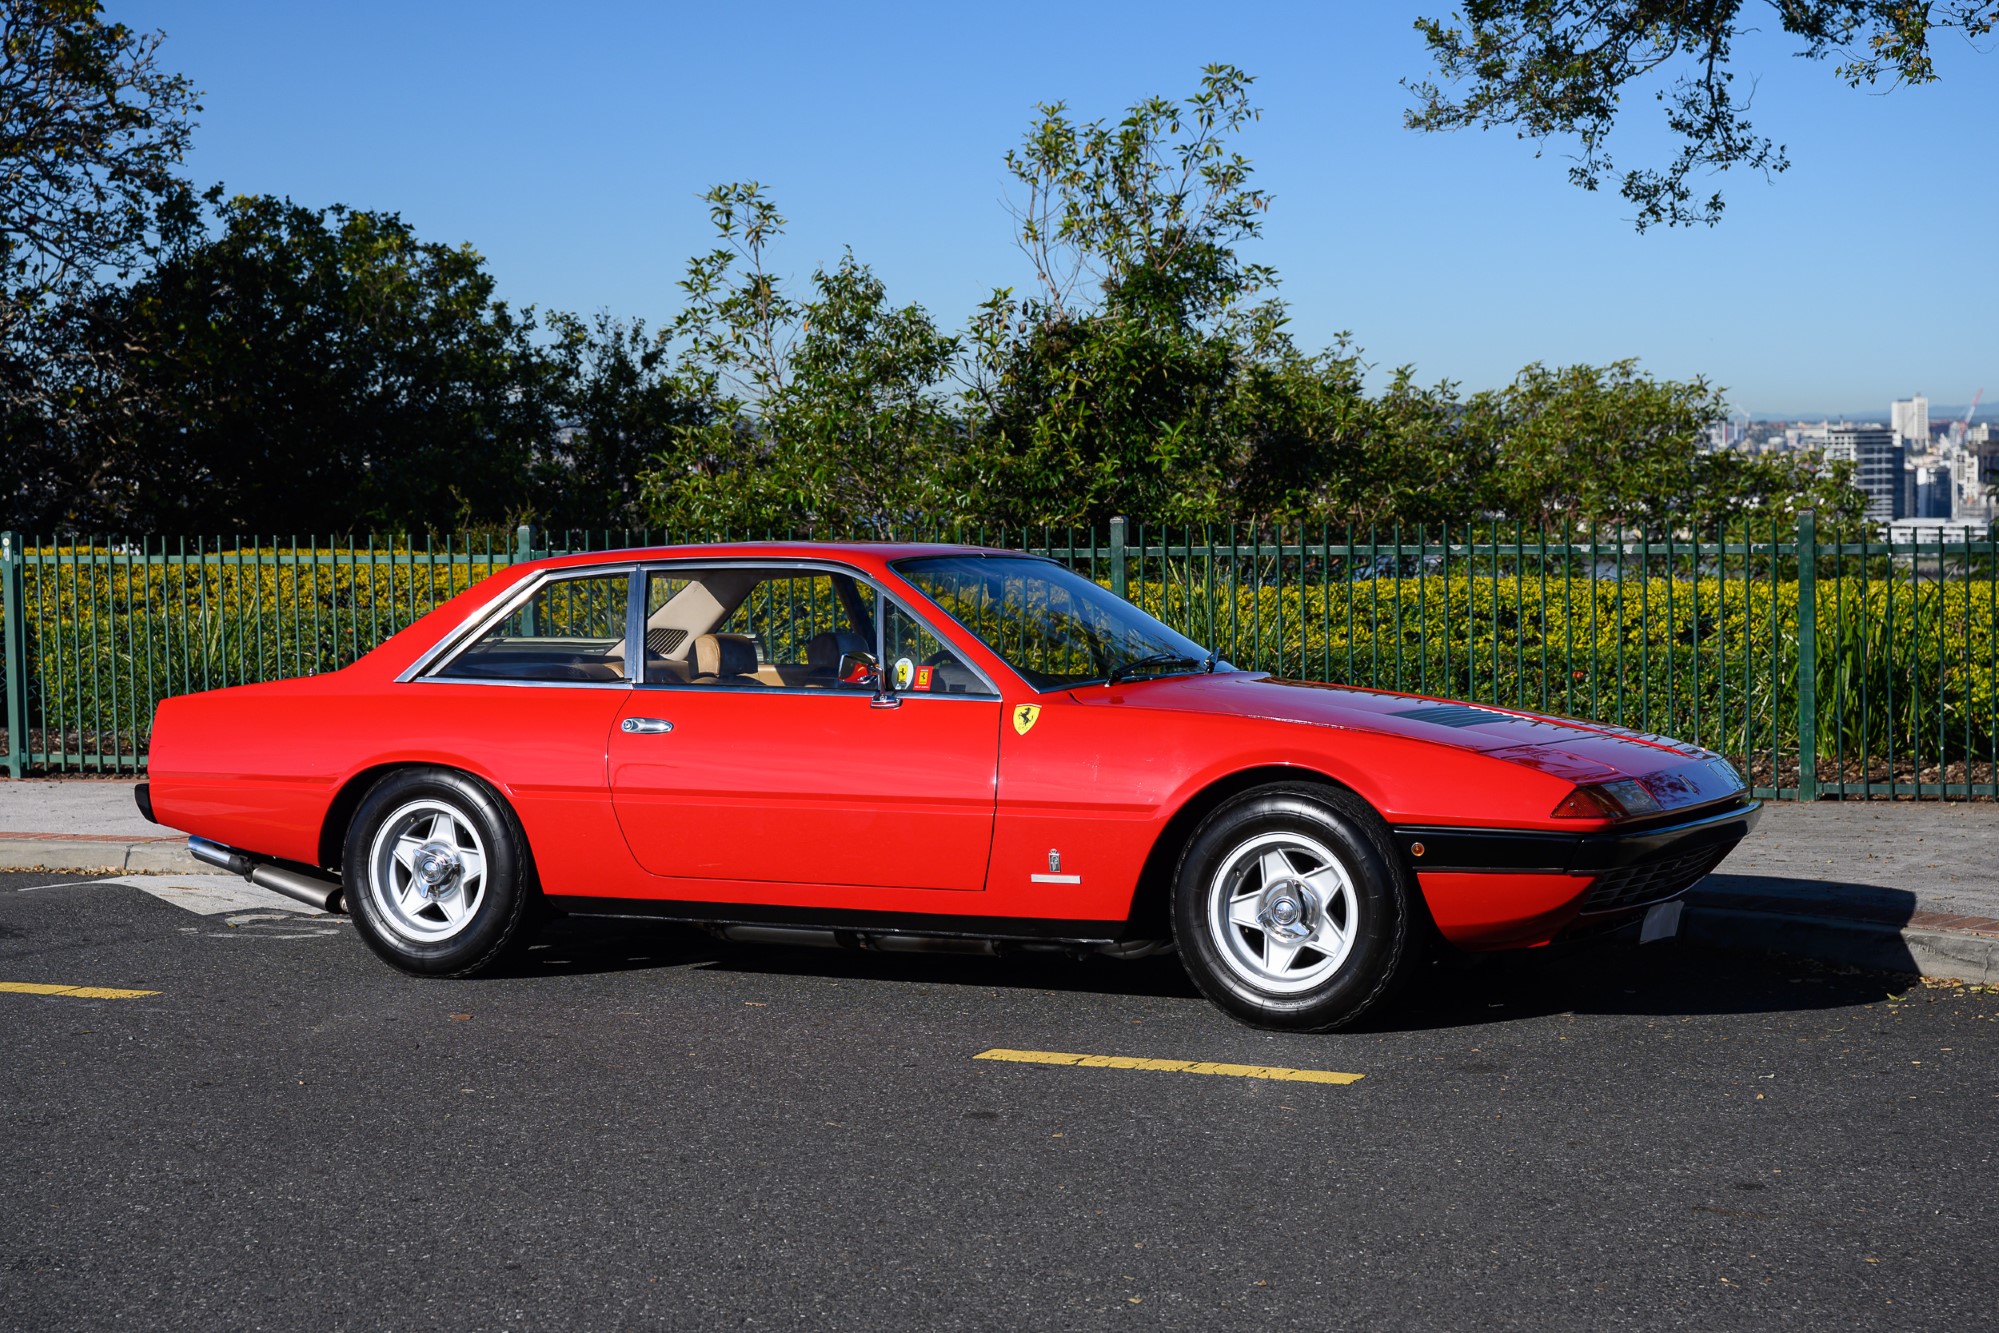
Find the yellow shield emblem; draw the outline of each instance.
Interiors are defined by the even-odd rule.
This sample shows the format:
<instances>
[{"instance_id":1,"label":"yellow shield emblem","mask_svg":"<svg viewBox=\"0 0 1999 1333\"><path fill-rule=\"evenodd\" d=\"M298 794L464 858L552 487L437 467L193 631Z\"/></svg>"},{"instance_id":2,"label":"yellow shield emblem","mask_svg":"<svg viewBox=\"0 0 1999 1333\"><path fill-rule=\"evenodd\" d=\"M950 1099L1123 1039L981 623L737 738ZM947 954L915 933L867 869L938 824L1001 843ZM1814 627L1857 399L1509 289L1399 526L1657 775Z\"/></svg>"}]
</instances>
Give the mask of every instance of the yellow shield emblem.
<instances>
[{"instance_id":1,"label":"yellow shield emblem","mask_svg":"<svg viewBox=\"0 0 1999 1333\"><path fill-rule=\"evenodd\" d=\"M1023 704L1017 706L1013 711L1012 717L1013 727L1018 734L1025 735L1035 724L1041 712L1041 705Z\"/></svg>"}]
</instances>

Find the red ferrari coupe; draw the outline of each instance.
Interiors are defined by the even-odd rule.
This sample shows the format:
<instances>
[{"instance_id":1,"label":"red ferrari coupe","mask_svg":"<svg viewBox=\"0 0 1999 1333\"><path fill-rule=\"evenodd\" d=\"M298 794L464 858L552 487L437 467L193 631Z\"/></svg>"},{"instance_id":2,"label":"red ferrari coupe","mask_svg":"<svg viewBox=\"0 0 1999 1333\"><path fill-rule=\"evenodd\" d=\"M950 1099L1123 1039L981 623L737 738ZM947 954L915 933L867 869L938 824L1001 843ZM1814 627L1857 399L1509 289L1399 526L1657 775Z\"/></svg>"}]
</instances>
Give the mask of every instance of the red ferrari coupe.
<instances>
[{"instance_id":1,"label":"red ferrari coupe","mask_svg":"<svg viewBox=\"0 0 1999 1333\"><path fill-rule=\"evenodd\" d=\"M320 906L345 909L376 954L410 973L463 976L494 965L548 911L695 922L731 939L988 952L1036 947L1136 955L1173 945L1202 991L1233 1016L1258 1025L1319 1031L1352 1020L1386 991L1426 935L1469 949L1523 948L1625 921L1677 898L1751 830L1760 810L1727 760L1691 745L1595 724L1236 670L1215 654L1057 562L1005 551L950 546L768 543L605 552L524 563L486 580L336 673L169 699L157 709L141 806L151 820L188 832L195 856Z\"/></svg>"}]
</instances>

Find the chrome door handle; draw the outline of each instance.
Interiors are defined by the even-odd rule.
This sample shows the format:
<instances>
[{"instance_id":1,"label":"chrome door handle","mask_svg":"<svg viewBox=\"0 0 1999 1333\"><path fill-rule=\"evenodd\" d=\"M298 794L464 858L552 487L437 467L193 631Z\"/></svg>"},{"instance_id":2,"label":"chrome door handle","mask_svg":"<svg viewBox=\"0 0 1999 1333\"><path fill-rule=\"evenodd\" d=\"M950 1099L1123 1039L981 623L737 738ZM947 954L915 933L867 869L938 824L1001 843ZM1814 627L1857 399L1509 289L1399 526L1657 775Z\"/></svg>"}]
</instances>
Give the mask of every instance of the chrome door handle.
<instances>
[{"instance_id":1,"label":"chrome door handle","mask_svg":"<svg viewBox=\"0 0 1999 1333\"><path fill-rule=\"evenodd\" d=\"M646 717L627 717L620 722L621 730L628 734L661 734L673 732L674 725L670 720Z\"/></svg>"}]
</instances>

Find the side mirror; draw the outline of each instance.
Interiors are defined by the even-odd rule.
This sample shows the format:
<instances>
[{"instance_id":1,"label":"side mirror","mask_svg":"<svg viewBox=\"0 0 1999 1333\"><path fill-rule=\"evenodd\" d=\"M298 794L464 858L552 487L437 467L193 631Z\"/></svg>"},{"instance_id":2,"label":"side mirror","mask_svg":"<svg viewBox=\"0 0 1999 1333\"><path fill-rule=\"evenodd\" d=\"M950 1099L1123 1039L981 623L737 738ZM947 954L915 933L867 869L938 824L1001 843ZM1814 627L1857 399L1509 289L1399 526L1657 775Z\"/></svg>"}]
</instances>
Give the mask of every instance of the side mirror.
<instances>
[{"instance_id":1,"label":"side mirror","mask_svg":"<svg viewBox=\"0 0 1999 1333\"><path fill-rule=\"evenodd\" d=\"M848 652L842 654L838 666L838 677L843 684L866 686L875 686L879 684L881 675L878 661L873 654L865 652Z\"/></svg>"}]
</instances>

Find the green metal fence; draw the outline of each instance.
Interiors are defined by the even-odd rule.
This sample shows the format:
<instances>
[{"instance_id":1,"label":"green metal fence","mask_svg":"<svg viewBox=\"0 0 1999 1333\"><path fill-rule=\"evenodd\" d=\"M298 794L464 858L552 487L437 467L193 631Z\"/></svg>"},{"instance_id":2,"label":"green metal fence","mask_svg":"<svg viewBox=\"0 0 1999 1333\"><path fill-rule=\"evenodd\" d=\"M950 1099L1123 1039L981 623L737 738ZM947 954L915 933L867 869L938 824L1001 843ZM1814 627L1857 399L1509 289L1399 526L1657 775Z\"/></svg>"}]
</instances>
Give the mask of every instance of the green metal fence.
<instances>
[{"instance_id":1,"label":"green metal fence","mask_svg":"<svg viewBox=\"0 0 1999 1333\"><path fill-rule=\"evenodd\" d=\"M1369 531L1256 527L1169 528L1113 522L1107 532L962 530L911 534L1029 550L1063 560L1246 668L1583 717L1697 741L1732 756L1761 794L1780 797L1994 797L1999 785L1999 535L1976 541L1820 543L1808 514L1794 529L1742 532L1707 541L1618 539L1487 525ZM544 554L665 543L668 533L542 532L525 528L504 537L278 541L245 539L59 544L0 535L0 607L7 772L139 771L154 702L176 693L336 669L490 572Z\"/></svg>"}]
</instances>

